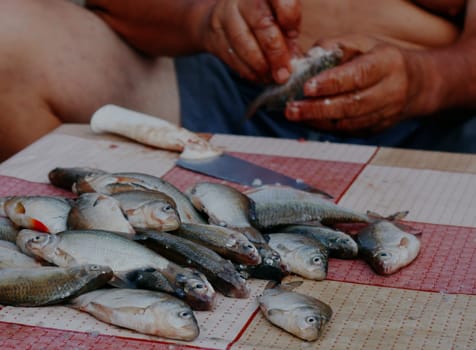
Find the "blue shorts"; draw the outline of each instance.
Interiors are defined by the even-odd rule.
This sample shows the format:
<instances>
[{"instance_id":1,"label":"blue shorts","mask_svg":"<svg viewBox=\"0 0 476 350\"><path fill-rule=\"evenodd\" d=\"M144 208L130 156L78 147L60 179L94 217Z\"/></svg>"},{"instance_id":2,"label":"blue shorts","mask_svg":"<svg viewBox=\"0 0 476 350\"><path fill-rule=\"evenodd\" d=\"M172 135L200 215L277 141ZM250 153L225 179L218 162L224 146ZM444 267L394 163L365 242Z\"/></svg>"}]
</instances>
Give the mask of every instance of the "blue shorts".
<instances>
[{"instance_id":1,"label":"blue shorts","mask_svg":"<svg viewBox=\"0 0 476 350\"><path fill-rule=\"evenodd\" d=\"M476 153L476 118L452 118L407 120L377 135L364 138L344 137L333 135L329 133L316 131L300 123L291 122L285 119L282 113L259 110L253 118L245 121L244 116L248 105L262 92L263 88L241 78L214 56L207 54L175 58L175 65L179 89L182 126L192 131L257 136L324 141L369 145L462 152Z\"/></svg>"}]
</instances>

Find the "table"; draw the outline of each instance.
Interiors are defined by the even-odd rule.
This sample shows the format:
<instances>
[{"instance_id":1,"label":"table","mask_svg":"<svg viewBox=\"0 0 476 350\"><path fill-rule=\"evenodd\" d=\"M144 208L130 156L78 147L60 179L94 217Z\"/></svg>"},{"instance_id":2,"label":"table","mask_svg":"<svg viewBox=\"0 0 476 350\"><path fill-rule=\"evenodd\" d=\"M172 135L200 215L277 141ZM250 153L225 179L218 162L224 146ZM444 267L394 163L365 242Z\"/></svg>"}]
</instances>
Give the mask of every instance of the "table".
<instances>
[{"instance_id":1,"label":"table","mask_svg":"<svg viewBox=\"0 0 476 350\"><path fill-rule=\"evenodd\" d=\"M403 210L410 210L405 222L423 231L421 253L414 263L395 275L378 277L362 260L330 260L328 278L324 281L304 281L297 291L317 297L332 306L335 314L319 341L312 343L304 342L271 325L258 310L255 297L265 288L266 281L255 280L250 282L252 296L245 300L220 297L216 309L210 312L196 312L201 331L199 338L190 344L140 334L105 324L84 313L62 306L35 308L1 307L0 312L0 349L13 349L230 349L476 349L476 155L469 155L382 148L351 145L226 135L212 135L211 142L242 158L301 179L332 194L337 204L360 211L372 210L384 216ZM55 167L82 166L96 167L111 171L137 171L162 176L182 190L199 181L220 181L173 166L177 154L145 147L115 136L92 134L86 125L64 125L0 165L0 196L20 194L54 194L68 196L73 194L48 185L47 173Z\"/></svg>"}]
</instances>

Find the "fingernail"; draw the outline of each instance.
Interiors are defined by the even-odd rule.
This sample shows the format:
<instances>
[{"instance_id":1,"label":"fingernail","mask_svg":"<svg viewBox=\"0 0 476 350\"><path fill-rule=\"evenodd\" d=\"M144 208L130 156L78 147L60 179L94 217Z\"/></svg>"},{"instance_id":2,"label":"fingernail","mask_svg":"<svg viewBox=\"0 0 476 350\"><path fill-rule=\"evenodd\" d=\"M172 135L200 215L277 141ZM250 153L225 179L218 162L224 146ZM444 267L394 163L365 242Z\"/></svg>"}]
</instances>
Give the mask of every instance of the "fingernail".
<instances>
[{"instance_id":1,"label":"fingernail","mask_svg":"<svg viewBox=\"0 0 476 350\"><path fill-rule=\"evenodd\" d=\"M289 105L288 106L286 110L286 117L290 120L299 120L300 118L300 111L298 107L297 106Z\"/></svg>"},{"instance_id":2,"label":"fingernail","mask_svg":"<svg viewBox=\"0 0 476 350\"><path fill-rule=\"evenodd\" d=\"M283 83L289 79L290 73L288 69L284 68L281 68L277 70L275 74L276 81L279 83Z\"/></svg>"}]
</instances>

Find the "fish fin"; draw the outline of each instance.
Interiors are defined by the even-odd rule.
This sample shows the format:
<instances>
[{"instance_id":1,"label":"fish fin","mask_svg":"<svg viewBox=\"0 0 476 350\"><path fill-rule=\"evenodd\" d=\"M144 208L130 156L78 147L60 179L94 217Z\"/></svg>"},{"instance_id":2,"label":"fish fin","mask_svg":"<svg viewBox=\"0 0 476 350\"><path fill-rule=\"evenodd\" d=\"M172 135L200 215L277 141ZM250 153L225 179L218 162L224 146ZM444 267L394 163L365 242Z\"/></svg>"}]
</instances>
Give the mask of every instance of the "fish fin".
<instances>
[{"instance_id":1,"label":"fish fin","mask_svg":"<svg viewBox=\"0 0 476 350\"><path fill-rule=\"evenodd\" d=\"M137 289L136 284L132 281L127 279L126 275L117 274L107 283L110 285L117 288L133 289Z\"/></svg>"},{"instance_id":2,"label":"fish fin","mask_svg":"<svg viewBox=\"0 0 476 350\"><path fill-rule=\"evenodd\" d=\"M400 241L400 242L399 246L404 247L408 247L410 243L408 239L409 238L403 237Z\"/></svg>"},{"instance_id":3,"label":"fish fin","mask_svg":"<svg viewBox=\"0 0 476 350\"><path fill-rule=\"evenodd\" d=\"M380 214L370 210L369 209L366 213L368 217L372 220L383 220L395 222L396 221L401 220L408 215L409 211L408 210L404 211L400 211L385 217Z\"/></svg>"},{"instance_id":4,"label":"fish fin","mask_svg":"<svg viewBox=\"0 0 476 350\"><path fill-rule=\"evenodd\" d=\"M101 320L106 320L110 322L112 319L112 318L114 311L100 304L95 302L91 302L90 304L96 311L100 313L101 317Z\"/></svg>"},{"instance_id":5,"label":"fish fin","mask_svg":"<svg viewBox=\"0 0 476 350\"><path fill-rule=\"evenodd\" d=\"M407 224L406 224L399 222L398 223L394 223L394 225L403 231L407 233L412 234L417 236L421 236L423 232L423 230L421 229L415 228Z\"/></svg>"},{"instance_id":6,"label":"fish fin","mask_svg":"<svg viewBox=\"0 0 476 350\"><path fill-rule=\"evenodd\" d=\"M270 281L266 284L265 289L272 289L279 285L279 282L271 280L272 281Z\"/></svg>"},{"instance_id":7,"label":"fish fin","mask_svg":"<svg viewBox=\"0 0 476 350\"><path fill-rule=\"evenodd\" d=\"M121 307L117 307L111 312L114 313L118 312L125 313L135 315L142 315L146 312L146 308L137 307L129 306L125 306Z\"/></svg>"},{"instance_id":8,"label":"fish fin","mask_svg":"<svg viewBox=\"0 0 476 350\"><path fill-rule=\"evenodd\" d=\"M286 291L291 291L297 288L302 285L303 281L293 281L291 282L283 283L279 285L279 288Z\"/></svg>"},{"instance_id":9,"label":"fish fin","mask_svg":"<svg viewBox=\"0 0 476 350\"><path fill-rule=\"evenodd\" d=\"M272 309L268 309L266 310L266 314L271 317L273 316L273 314L277 313L282 314L283 312L283 310L281 309L274 308Z\"/></svg>"}]
</instances>

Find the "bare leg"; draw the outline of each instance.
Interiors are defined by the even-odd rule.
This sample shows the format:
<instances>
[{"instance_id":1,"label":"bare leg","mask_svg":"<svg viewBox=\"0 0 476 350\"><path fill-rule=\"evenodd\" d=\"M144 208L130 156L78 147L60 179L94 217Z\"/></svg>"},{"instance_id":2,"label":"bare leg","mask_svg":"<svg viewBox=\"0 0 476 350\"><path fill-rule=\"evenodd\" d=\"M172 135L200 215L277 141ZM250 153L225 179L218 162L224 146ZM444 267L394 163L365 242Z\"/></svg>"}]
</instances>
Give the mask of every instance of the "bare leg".
<instances>
[{"instance_id":1,"label":"bare leg","mask_svg":"<svg viewBox=\"0 0 476 350\"><path fill-rule=\"evenodd\" d=\"M96 16L88 11L64 0L2 0L0 6L0 161L11 155L64 122L86 123L96 109L105 104L112 103L156 115L178 123L179 108L177 87L172 62L168 59L146 59L128 47Z\"/></svg>"}]
</instances>

